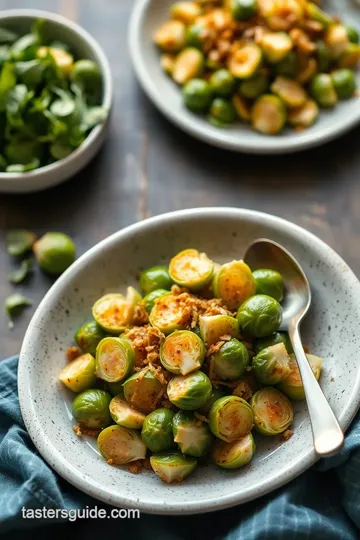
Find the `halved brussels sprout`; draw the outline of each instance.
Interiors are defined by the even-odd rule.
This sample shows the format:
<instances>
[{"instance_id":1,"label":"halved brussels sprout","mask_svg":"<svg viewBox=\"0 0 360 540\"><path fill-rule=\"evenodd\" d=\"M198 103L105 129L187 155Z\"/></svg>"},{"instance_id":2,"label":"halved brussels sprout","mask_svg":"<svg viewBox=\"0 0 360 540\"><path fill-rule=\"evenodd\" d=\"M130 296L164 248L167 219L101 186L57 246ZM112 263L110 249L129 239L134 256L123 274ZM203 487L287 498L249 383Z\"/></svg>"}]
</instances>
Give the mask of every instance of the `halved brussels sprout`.
<instances>
[{"instance_id":1,"label":"halved brussels sprout","mask_svg":"<svg viewBox=\"0 0 360 540\"><path fill-rule=\"evenodd\" d=\"M266 94L257 99L252 109L252 126L261 133L269 135L274 135L280 132L283 128L286 122L286 110L282 101L277 96Z\"/></svg>"},{"instance_id":2,"label":"halved brussels sprout","mask_svg":"<svg viewBox=\"0 0 360 540\"><path fill-rule=\"evenodd\" d=\"M140 282L140 286L144 294L147 295L152 292L158 289L166 289L170 290L173 282L169 274L168 268L165 266L155 266L145 270L141 272L139 282Z\"/></svg>"},{"instance_id":3,"label":"halved brussels sprout","mask_svg":"<svg viewBox=\"0 0 360 540\"><path fill-rule=\"evenodd\" d=\"M163 387L162 383L153 375L151 371L144 368L144 369L134 374L125 381L123 385L125 399L132 407L146 414L148 414L156 408L159 395Z\"/></svg>"},{"instance_id":4,"label":"halved brussels sprout","mask_svg":"<svg viewBox=\"0 0 360 540\"><path fill-rule=\"evenodd\" d=\"M187 27L186 34L186 42L188 46L199 48L201 50L203 46L207 32L207 26L206 22L204 18L199 18Z\"/></svg>"},{"instance_id":5,"label":"halved brussels sprout","mask_svg":"<svg viewBox=\"0 0 360 540\"><path fill-rule=\"evenodd\" d=\"M186 375L200 368L205 358L205 347L200 337L197 336L194 332L187 330L177 331L167 336L160 349L160 359L163 366L169 371L178 375Z\"/></svg>"},{"instance_id":6,"label":"halved brussels sprout","mask_svg":"<svg viewBox=\"0 0 360 540\"><path fill-rule=\"evenodd\" d=\"M352 98L356 89L356 80L354 72L352 70L343 68L333 71L331 75L335 91L339 99L347 99Z\"/></svg>"},{"instance_id":7,"label":"halved brussels sprout","mask_svg":"<svg viewBox=\"0 0 360 540\"><path fill-rule=\"evenodd\" d=\"M111 399L111 397L109 393L105 391L96 389L89 389L77 395L72 404L72 414L76 421L85 426L91 429L101 429L109 425L111 421L111 418L109 410L109 406Z\"/></svg>"},{"instance_id":8,"label":"halved brussels sprout","mask_svg":"<svg viewBox=\"0 0 360 540\"><path fill-rule=\"evenodd\" d=\"M209 79L209 83L211 88L215 95L222 97L226 97L232 94L234 86L234 78L230 72L226 69L219 69L214 72Z\"/></svg>"},{"instance_id":9,"label":"halved brussels sprout","mask_svg":"<svg viewBox=\"0 0 360 540\"><path fill-rule=\"evenodd\" d=\"M123 465L130 462L146 458L146 447L140 436L137 432L118 425L111 425L102 431L99 435L97 440L98 448L102 456L112 465Z\"/></svg>"},{"instance_id":10,"label":"halved brussels sprout","mask_svg":"<svg viewBox=\"0 0 360 540\"><path fill-rule=\"evenodd\" d=\"M255 280L256 284L256 294L264 294L276 299L279 303L283 300L284 294L284 281L282 275L278 272L274 270L270 269L258 269L253 272L253 276Z\"/></svg>"},{"instance_id":11,"label":"halved brussels sprout","mask_svg":"<svg viewBox=\"0 0 360 540\"><path fill-rule=\"evenodd\" d=\"M75 335L75 341L82 351L95 355L97 346L102 339L106 336L106 334L103 329L99 326L97 322L93 320L86 323L78 329Z\"/></svg>"},{"instance_id":12,"label":"halved brussels sprout","mask_svg":"<svg viewBox=\"0 0 360 540\"><path fill-rule=\"evenodd\" d=\"M338 99L337 95L335 91L332 79L330 74L324 73L318 73L312 80L309 89L312 96L317 103L322 107L332 107L337 103Z\"/></svg>"},{"instance_id":13,"label":"halved brussels sprout","mask_svg":"<svg viewBox=\"0 0 360 540\"><path fill-rule=\"evenodd\" d=\"M217 387L219 388L212 387L212 392L210 397L204 405L199 409L199 413L205 416L208 416L209 410L210 412L211 407L215 401L225 396L231 392L229 390L228 392L223 388L225 387Z\"/></svg>"},{"instance_id":14,"label":"halved brussels sprout","mask_svg":"<svg viewBox=\"0 0 360 540\"><path fill-rule=\"evenodd\" d=\"M202 339L208 347L218 342L222 336L228 336L236 338L240 336L238 320L228 315L214 315L212 316L201 316L199 319L200 334Z\"/></svg>"},{"instance_id":15,"label":"halved brussels sprout","mask_svg":"<svg viewBox=\"0 0 360 540\"><path fill-rule=\"evenodd\" d=\"M141 436L148 449L154 452L160 452L170 450L174 445L172 423L174 416L174 412L167 408L160 408L150 413L145 419L142 427Z\"/></svg>"},{"instance_id":16,"label":"halved brussels sprout","mask_svg":"<svg viewBox=\"0 0 360 540\"><path fill-rule=\"evenodd\" d=\"M184 311L184 309L178 299L178 297L170 293L155 300L154 305L150 313L149 320L150 324L158 329L166 335L178 330L186 329L185 328L188 322L188 318Z\"/></svg>"},{"instance_id":17,"label":"halved brussels sprout","mask_svg":"<svg viewBox=\"0 0 360 540\"><path fill-rule=\"evenodd\" d=\"M317 60L311 57L304 57L304 55L301 59L298 72L296 76L296 81L302 85L308 84L311 80L319 71Z\"/></svg>"},{"instance_id":18,"label":"halved brussels sprout","mask_svg":"<svg viewBox=\"0 0 360 540\"><path fill-rule=\"evenodd\" d=\"M145 415L138 411L130 407L130 406L121 394L116 396L111 400L109 408L112 419L119 425L131 429L140 429L142 426L145 419Z\"/></svg>"},{"instance_id":19,"label":"halved brussels sprout","mask_svg":"<svg viewBox=\"0 0 360 540\"><path fill-rule=\"evenodd\" d=\"M194 112L199 113L204 112L210 105L212 97L212 91L208 82L200 78L194 78L186 83L183 88L182 92L185 106L190 110Z\"/></svg>"},{"instance_id":20,"label":"halved brussels sprout","mask_svg":"<svg viewBox=\"0 0 360 540\"><path fill-rule=\"evenodd\" d=\"M144 306L147 313L150 313L152 309L154 306L155 300L162 297L163 296L170 293L170 291L169 290L161 289L156 289L145 296L143 300Z\"/></svg>"},{"instance_id":21,"label":"halved brussels sprout","mask_svg":"<svg viewBox=\"0 0 360 540\"><path fill-rule=\"evenodd\" d=\"M349 44L349 40L346 27L341 24L332 24L327 30L324 39L325 43L328 47L332 58L337 60L346 49Z\"/></svg>"},{"instance_id":22,"label":"halved brussels sprout","mask_svg":"<svg viewBox=\"0 0 360 540\"><path fill-rule=\"evenodd\" d=\"M305 393L300 373L296 359L294 354L290 354L290 366L291 372L287 378L282 381L279 385L279 389L287 395L291 399L296 401L305 400ZM315 355L307 354L307 358L309 362L311 368L317 380L319 380L323 360Z\"/></svg>"},{"instance_id":23,"label":"halved brussels sprout","mask_svg":"<svg viewBox=\"0 0 360 540\"><path fill-rule=\"evenodd\" d=\"M360 57L360 45L354 43L350 43L346 48L344 52L343 52L338 60L338 68L349 68L356 69L357 64L359 63Z\"/></svg>"},{"instance_id":24,"label":"halved brussels sprout","mask_svg":"<svg viewBox=\"0 0 360 540\"><path fill-rule=\"evenodd\" d=\"M245 345L235 338L225 342L213 356L213 369L218 378L225 380L235 380L245 373L249 364L249 356L248 351Z\"/></svg>"},{"instance_id":25,"label":"halved brussels sprout","mask_svg":"<svg viewBox=\"0 0 360 540\"><path fill-rule=\"evenodd\" d=\"M245 301L240 307L237 313L237 319L241 328L246 336L253 337L264 337L269 336L278 330L282 319L282 309L279 303L273 298L269 296L260 294L252 297Z\"/></svg>"},{"instance_id":26,"label":"halved brussels sprout","mask_svg":"<svg viewBox=\"0 0 360 540\"><path fill-rule=\"evenodd\" d=\"M251 78L242 81L239 86L239 91L242 96L248 99L255 99L264 93L265 93L268 88L269 84L269 80L267 75L262 73L258 73L258 74Z\"/></svg>"},{"instance_id":27,"label":"halved brussels sprout","mask_svg":"<svg viewBox=\"0 0 360 540\"><path fill-rule=\"evenodd\" d=\"M167 53L163 53L160 58L160 64L162 68L165 73L171 76L173 72L176 56Z\"/></svg>"},{"instance_id":28,"label":"halved brussels sprout","mask_svg":"<svg viewBox=\"0 0 360 540\"><path fill-rule=\"evenodd\" d=\"M104 330L112 334L119 334L130 324L132 324L135 306L141 302L141 295L132 287L128 287L126 298L121 294L107 294L95 302L92 309L92 313L95 320Z\"/></svg>"},{"instance_id":29,"label":"halved brussels sprout","mask_svg":"<svg viewBox=\"0 0 360 540\"><path fill-rule=\"evenodd\" d=\"M265 10L265 18L267 26L272 30L285 31L289 31L291 28L300 23L303 18L303 2L299 2L298 0L279 0L271 1L269 2L264 2L262 3L269 6Z\"/></svg>"},{"instance_id":30,"label":"halved brussels sprout","mask_svg":"<svg viewBox=\"0 0 360 540\"><path fill-rule=\"evenodd\" d=\"M242 261L233 261L226 264L222 265L215 275L213 281L213 291L215 296L222 299L229 309L237 309L246 299L255 294L256 286L254 278L248 265Z\"/></svg>"},{"instance_id":31,"label":"halved brussels sprout","mask_svg":"<svg viewBox=\"0 0 360 540\"><path fill-rule=\"evenodd\" d=\"M96 383L95 366L95 359L92 355L87 353L80 356L67 364L61 371L59 375L59 380L74 392L81 392L92 387Z\"/></svg>"},{"instance_id":32,"label":"halved brussels sprout","mask_svg":"<svg viewBox=\"0 0 360 540\"><path fill-rule=\"evenodd\" d=\"M135 356L134 351L129 340L125 338L106 337L98 345L96 353L96 373L98 377L108 382L116 382L123 381L131 372L133 368Z\"/></svg>"},{"instance_id":33,"label":"halved brussels sprout","mask_svg":"<svg viewBox=\"0 0 360 540\"><path fill-rule=\"evenodd\" d=\"M232 97L232 102L236 113L238 117L242 120L248 123L251 119L251 108L249 104L240 96L236 94L235 93Z\"/></svg>"},{"instance_id":34,"label":"halved brussels sprout","mask_svg":"<svg viewBox=\"0 0 360 540\"><path fill-rule=\"evenodd\" d=\"M271 86L271 91L275 94L290 108L299 107L305 103L307 95L303 87L298 83L292 79L281 76L277 76Z\"/></svg>"},{"instance_id":35,"label":"halved brussels sprout","mask_svg":"<svg viewBox=\"0 0 360 540\"><path fill-rule=\"evenodd\" d=\"M277 332L267 337L259 338L254 340L253 348L256 355L262 350L268 347L281 343L283 343L289 355L293 353L293 348L289 336L287 332Z\"/></svg>"},{"instance_id":36,"label":"halved brussels sprout","mask_svg":"<svg viewBox=\"0 0 360 540\"><path fill-rule=\"evenodd\" d=\"M226 0L226 4L229 9L233 19L238 20L247 20L253 17L257 14L258 9L257 0Z\"/></svg>"},{"instance_id":37,"label":"halved brussels sprout","mask_svg":"<svg viewBox=\"0 0 360 540\"><path fill-rule=\"evenodd\" d=\"M193 413L186 411L180 411L173 417L173 426L174 442L178 444L182 453L195 457L201 457L209 452L213 438L211 433L206 423L201 421L195 417Z\"/></svg>"},{"instance_id":38,"label":"halved brussels sprout","mask_svg":"<svg viewBox=\"0 0 360 540\"><path fill-rule=\"evenodd\" d=\"M169 274L172 280L179 285L194 290L198 290L207 285L211 281L214 266L212 261L207 256L205 253L200 253L195 249L186 249L177 254L176 256L171 259L169 267Z\"/></svg>"},{"instance_id":39,"label":"halved brussels sprout","mask_svg":"<svg viewBox=\"0 0 360 540\"><path fill-rule=\"evenodd\" d=\"M326 28L333 24L334 23L334 19L332 17L322 10L315 4L311 2L306 2L305 6L306 12L309 17L310 18L320 23Z\"/></svg>"},{"instance_id":40,"label":"halved brussels sprout","mask_svg":"<svg viewBox=\"0 0 360 540\"><path fill-rule=\"evenodd\" d=\"M250 403L254 414L255 428L258 432L264 435L278 435L285 431L292 424L294 416L293 408L287 396L277 389L270 387L266 387L257 391L251 398Z\"/></svg>"},{"instance_id":41,"label":"halved brussels sprout","mask_svg":"<svg viewBox=\"0 0 360 540\"><path fill-rule=\"evenodd\" d=\"M203 406L207 402L211 395L212 387L210 380L206 374L201 371L199 371L183 376L176 376L169 381L167 388L168 399L176 406L181 409L188 410L195 410Z\"/></svg>"},{"instance_id":42,"label":"halved brussels sprout","mask_svg":"<svg viewBox=\"0 0 360 540\"><path fill-rule=\"evenodd\" d=\"M250 433L240 439L232 442L216 441L213 454L214 461L219 467L227 469L237 469L242 467L249 463L253 457L256 449L255 442L251 433Z\"/></svg>"},{"instance_id":43,"label":"halved brussels sprout","mask_svg":"<svg viewBox=\"0 0 360 540\"><path fill-rule=\"evenodd\" d=\"M213 434L220 439L227 442L231 442L240 439L249 433L253 427L254 423L254 418L252 410L249 404L243 399L237 396L231 395L219 399L213 403L209 413L209 427Z\"/></svg>"},{"instance_id":44,"label":"halved brussels sprout","mask_svg":"<svg viewBox=\"0 0 360 540\"><path fill-rule=\"evenodd\" d=\"M253 358L252 369L257 380L264 385L276 385L288 377L291 371L290 364L289 366L290 358L283 343L278 343L280 344L273 345L262 350Z\"/></svg>"},{"instance_id":45,"label":"halved brussels sprout","mask_svg":"<svg viewBox=\"0 0 360 540\"><path fill-rule=\"evenodd\" d=\"M319 114L319 110L318 106L314 100L308 99L301 107L291 110L288 115L288 122L293 126L298 127L302 127L306 128L314 124Z\"/></svg>"},{"instance_id":46,"label":"halved brussels sprout","mask_svg":"<svg viewBox=\"0 0 360 540\"><path fill-rule=\"evenodd\" d=\"M197 460L191 457L182 455L181 453L162 453L160 454L155 454L150 457L150 463L152 468L157 475L163 481L170 484L175 483L179 483L186 479L193 471L197 464Z\"/></svg>"},{"instance_id":47,"label":"halved brussels sprout","mask_svg":"<svg viewBox=\"0 0 360 540\"><path fill-rule=\"evenodd\" d=\"M172 78L177 84L182 85L195 77L200 74L203 68L204 62L204 57L202 53L196 48L192 47L192 48L189 47L180 52L176 58L174 64L172 72Z\"/></svg>"},{"instance_id":48,"label":"halved brussels sprout","mask_svg":"<svg viewBox=\"0 0 360 540\"><path fill-rule=\"evenodd\" d=\"M264 55L269 62L273 63L277 63L284 59L289 53L293 47L293 43L288 34L284 32L269 32L264 35L261 41L261 45Z\"/></svg>"},{"instance_id":49,"label":"halved brussels sprout","mask_svg":"<svg viewBox=\"0 0 360 540\"><path fill-rule=\"evenodd\" d=\"M172 5L170 10L172 18L178 20L182 21L184 24L188 25L195 21L195 20L201 13L201 8L198 3L186 1L181 1L183 2L178 2Z\"/></svg>"},{"instance_id":50,"label":"halved brussels sprout","mask_svg":"<svg viewBox=\"0 0 360 540\"><path fill-rule=\"evenodd\" d=\"M262 62L262 52L260 47L256 44L252 42L248 42L240 45L233 53L230 57L228 63L228 69L235 78L241 79L245 79L253 76Z\"/></svg>"},{"instance_id":51,"label":"halved brussels sprout","mask_svg":"<svg viewBox=\"0 0 360 540\"><path fill-rule=\"evenodd\" d=\"M236 118L236 112L231 101L228 99L217 97L212 102L210 108L209 114L209 118L210 122L217 126L224 127L234 122Z\"/></svg>"},{"instance_id":52,"label":"halved brussels sprout","mask_svg":"<svg viewBox=\"0 0 360 540\"><path fill-rule=\"evenodd\" d=\"M158 47L167 52L176 52L180 50L184 47L186 40L186 27L184 23L180 21L176 20L171 20L164 23L161 27L156 30L154 37L154 41Z\"/></svg>"}]
</instances>

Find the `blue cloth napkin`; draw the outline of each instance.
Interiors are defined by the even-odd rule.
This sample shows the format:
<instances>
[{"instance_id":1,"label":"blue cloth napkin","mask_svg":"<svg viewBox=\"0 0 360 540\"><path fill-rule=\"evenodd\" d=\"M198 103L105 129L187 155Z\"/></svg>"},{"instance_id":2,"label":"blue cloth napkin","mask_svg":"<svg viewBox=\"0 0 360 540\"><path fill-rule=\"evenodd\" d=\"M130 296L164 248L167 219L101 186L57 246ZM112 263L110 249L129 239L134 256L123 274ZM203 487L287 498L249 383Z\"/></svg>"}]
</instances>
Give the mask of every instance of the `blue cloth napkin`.
<instances>
[{"instance_id":1,"label":"blue cloth napkin","mask_svg":"<svg viewBox=\"0 0 360 540\"><path fill-rule=\"evenodd\" d=\"M24 529L31 529L31 538L36 536L36 527L46 527L47 536L76 531L76 536L81 538L86 536L87 540L109 537L114 538L176 540L198 538L201 530L201 538L219 538L231 540L357 540L360 536L360 416L355 419L347 434L345 446L339 455L320 462L300 477L269 495L253 502L227 510L203 515L176 517L141 515L140 519L77 520L76 523L59 524L59 520L45 520L23 519L22 508L32 509L43 508L81 509L87 507L107 508L100 503L78 491L56 475L37 453L24 427L20 411L17 390L17 356L0 362L0 537L4 540L7 536L13 540L24 537Z\"/></svg>"}]
</instances>

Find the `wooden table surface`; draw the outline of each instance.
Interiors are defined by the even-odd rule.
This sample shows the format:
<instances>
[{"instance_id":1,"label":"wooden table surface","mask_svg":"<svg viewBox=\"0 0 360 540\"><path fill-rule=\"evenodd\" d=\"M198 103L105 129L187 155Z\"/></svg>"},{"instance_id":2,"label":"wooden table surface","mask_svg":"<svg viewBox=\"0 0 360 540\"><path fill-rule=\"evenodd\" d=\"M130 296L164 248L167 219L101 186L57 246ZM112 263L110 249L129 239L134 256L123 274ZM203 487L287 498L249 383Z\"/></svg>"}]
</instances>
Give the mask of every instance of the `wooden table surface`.
<instances>
[{"instance_id":1,"label":"wooden table surface","mask_svg":"<svg viewBox=\"0 0 360 540\"><path fill-rule=\"evenodd\" d=\"M235 206L265 211L288 219L310 230L336 249L360 276L360 153L359 149L360 127L336 141L314 150L287 156L266 157L235 154L212 148L191 138L174 127L162 117L143 94L134 77L127 49L127 25L134 0L0 0L0 9L30 7L55 11L83 25L99 42L110 59L115 83L115 99L111 130L103 150L83 172L65 184L45 192L25 196L0 195L0 229L27 228L41 234L49 230L64 231L74 238L80 254L100 240L127 225L150 216L177 209L206 206ZM33 312L31 307L19 318L13 332L8 329L5 316L0 312L0 358L19 352L25 330ZM51 279L36 271L29 283L16 289L33 298L35 307L51 284ZM14 264L7 255L3 244L0 250L0 303L15 289L7 282L7 274Z\"/></svg>"}]
</instances>

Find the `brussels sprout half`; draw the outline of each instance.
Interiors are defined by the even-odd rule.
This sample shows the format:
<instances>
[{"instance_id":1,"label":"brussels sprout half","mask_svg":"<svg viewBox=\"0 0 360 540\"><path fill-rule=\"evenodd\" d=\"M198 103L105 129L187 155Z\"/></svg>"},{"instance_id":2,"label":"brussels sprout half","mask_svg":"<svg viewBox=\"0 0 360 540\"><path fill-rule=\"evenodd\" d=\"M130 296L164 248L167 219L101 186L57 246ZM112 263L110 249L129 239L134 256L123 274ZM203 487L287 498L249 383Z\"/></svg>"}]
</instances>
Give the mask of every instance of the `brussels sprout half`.
<instances>
[{"instance_id":1,"label":"brussels sprout half","mask_svg":"<svg viewBox=\"0 0 360 540\"><path fill-rule=\"evenodd\" d=\"M192 412L184 411L180 411L173 417L173 428L174 440L179 446L182 453L195 457L201 457L209 452L213 439L212 435L206 423L196 418Z\"/></svg>"},{"instance_id":2,"label":"brussels sprout half","mask_svg":"<svg viewBox=\"0 0 360 540\"><path fill-rule=\"evenodd\" d=\"M285 125L287 116L284 104L280 98L274 95L268 94L264 94L257 99L252 108L251 115L251 121L253 128L261 133L269 135L274 135L280 132Z\"/></svg>"},{"instance_id":3,"label":"brussels sprout half","mask_svg":"<svg viewBox=\"0 0 360 540\"><path fill-rule=\"evenodd\" d=\"M237 313L237 319L241 328L245 335L252 337L266 337L277 331L281 323L282 317L282 309L279 303L273 298L269 296L260 294L252 297L245 301L240 307Z\"/></svg>"},{"instance_id":4,"label":"brussels sprout half","mask_svg":"<svg viewBox=\"0 0 360 540\"><path fill-rule=\"evenodd\" d=\"M177 254L176 256L171 259L169 267L169 273L172 280L177 284L181 286L186 287L192 290L198 290L207 285L211 280L213 273L214 264L207 256L205 253L201 253L195 249L186 249Z\"/></svg>"},{"instance_id":5,"label":"brussels sprout half","mask_svg":"<svg viewBox=\"0 0 360 540\"><path fill-rule=\"evenodd\" d=\"M154 306L155 300L156 300L167 294L171 294L169 290L161 289L155 289L155 290L149 293L144 297L143 302L145 309L147 313L150 313L152 309Z\"/></svg>"},{"instance_id":6,"label":"brussels sprout half","mask_svg":"<svg viewBox=\"0 0 360 540\"><path fill-rule=\"evenodd\" d=\"M289 363L290 359L285 347L283 343L279 343L263 349L253 358L252 365L252 369L257 380L264 385L274 385L279 383L288 377L291 371Z\"/></svg>"},{"instance_id":7,"label":"brussels sprout half","mask_svg":"<svg viewBox=\"0 0 360 540\"><path fill-rule=\"evenodd\" d=\"M146 447L140 436L137 432L118 425L112 425L103 430L99 435L97 440L98 448L101 454L110 464L117 465L121 465L147 457L146 456Z\"/></svg>"},{"instance_id":8,"label":"brussels sprout half","mask_svg":"<svg viewBox=\"0 0 360 540\"><path fill-rule=\"evenodd\" d=\"M255 339L253 345L253 349L256 355L262 350L266 348L279 343L283 343L289 355L293 353L293 348L289 336L287 332L277 332L267 337Z\"/></svg>"},{"instance_id":9,"label":"brussels sprout half","mask_svg":"<svg viewBox=\"0 0 360 540\"><path fill-rule=\"evenodd\" d=\"M258 45L252 42L245 42L236 49L230 57L228 63L228 68L230 72L235 78L242 79L246 79L252 77L255 73L260 65L262 58L262 50Z\"/></svg>"},{"instance_id":10,"label":"brussels sprout half","mask_svg":"<svg viewBox=\"0 0 360 540\"><path fill-rule=\"evenodd\" d=\"M220 439L227 442L231 442L243 437L249 433L253 427L254 423L254 416L250 405L243 399L237 396L231 395L219 399L213 403L209 413L209 426L213 434Z\"/></svg>"},{"instance_id":11,"label":"brussels sprout half","mask_svg":"<svg viewBox=\"0 0 360 540\"><path fill-rule=\"evenodd\" d=\"M274 270L268 269L258 269L253 272L253 276L255 280L256 284L256 294L264 294L270 296L280 302L283 300L284 294L284 281L282 275L278 272Z\"/></svg>"},{"instance_id":12,"label":"brussels sprout half","mask_svg":"<svg viewBox=\"0 0 360 540\"><path fill-rule=\"evenodd\" d=\"M213 387L212 392L210 397L204 405L200 408L199 409L199 413L205 416L208 416L208 414L214 402L219 399L226 396L229 392L225 392L227 391L222 387L217 388Z\"/></svg>"},{"instance_id":13,"label":"brussels sprout half","mask_svg":"<svg viewBox=\"0 0 360 540\"><path fill-rule=\"evenodd\" d=\"M271 63L277 63L284 59L289 53L293 47L293 43L291 39L287 33L283 32L268 32L264 34L261 42L261 46L265 57Z\"/></svg>"},{"instance_id":14,"label":"brussels sprout half","mask_svg":"<svg viewBox=\"0 0 360 540\"><path fill-rule=\"evenodd\" d=\"M150 324L158 329L166 335L178 330L186 329L187 317L184 317L184 312L180 302L179 303L178 297L170 293L155 300L154 305L149 317Z\"/></svg>"},{"instance_id":15,"label":"brussels sprout half","mask_svg":"<svg viewBox=\"0 0 360 540\"><path fill-rule=\"evenodd\" d=\"M184 23L180 21L176 20L171 20L164 23L161 27L156 30L154 37L154 41L158 47L167 52L176 52L180 50L184 47L186 40L186 27Z\"/></svg>"},{"instance_id":16,"label":"brussels sprout half","mask_svg":"<svg viewBox=\"0 0 360 540\"><path fill-rule=\"evenodd\" d=\"M235 338L225 342L213 356L213 368L216 375L223 380L235 380L245 373L249 364L249 356L248 351L245 345Z\"/></svg>"},{"instance_id":17,"label":"brussels sprout half","mask_svg":"<svg viewBox=\"0 0 360 540\"><path fill-rule=\"evenodd\" d=\"M109 410L109 406L111 399L111 397L109 393L102 390L93 389L89 389L77 395L72 404L72 414L76 421L85 426L91 429L101 429L109 425L111 421L111 418Z\"/></svg>"},{"instance_id":18,"label":"brussels sprout half","mask_svg":"<svg viewBox=\"0 0 360 540\"><path fill-rule=\"evenodd\" d=\"M193 47L189 47L180 52L176 58L174 62L173 68L171 74L172 78L177 84L182 85L189 81L201 73L204 63L204 57L201 51Z\"/></svg>"},{"instance_id":19,"label":"brussels sprout half","mask_svg":"<svg viewBox=\"0 0 360 540\"><path fill-rule=\"evenodd\" d=\"M174 445L172 425L174 414L174 412L167 408L160 408L150 413L145 419L142 427L141 436L148 449L154 452L160 452L170 450Z\"/></svg>"},{"instance_id":20,"label":"brussels sprout half","mask_svg":"<svg viewBox=\"0 0 360 540\"><path fill-rule=\"evenodd\" d=\"M180 453L162 453L160 454L155 454L150 457L150 463L154 471L161 480L167 483L179 483L186 479L190 475L197 465L197 461L194 457L185 456Z\"/></svg>"},{"instance_id":21,"label":"brussels sprout half","mask_svg":"<svg viewBox=\"0 0 360 540\"><path fill-rule=\"evenodd\" d=\"M290 78L279 75L275 79L271 86L271 91L275 94L290 108L294 108L302 106L306 102L307 95L303 87L297 82Z\"/></svg>"},{"instance_id":22,"label":"brussels sprout half","mask_svg":"<svg viewBox=\"0 0 360 540\"><path fill-rule=\"evenodd\" d=\"M140 286L144 294L147 295L152 292L158 289L170 289L173 284L172 278L171 280L167 266L154 266L143 271L140 275Z\"/></svg>"},{"instance_id":23,"label":"brussels sprout half","mask_svg":"<svg viewBox=\"0 0 360 540\"><path fill-rule=\"evenodd\" d=\"M212 386L210 380L201 370L184 376L176 376L169 381L167 388L168 399L176 406L181 409L188 410L194 410L203 406L210 397L212 390Z\"/></svg>"},{"instance_id":24,"label":"brussels sprout half","mask_svg":"<svg viewBox=\"0 0 360 540\"><path fill-rule=\"evenodd\" d=\"M208 347L218 342L222 336L227 335L236 338L240 337L239 324L236 318L226 315L214 315L212 316L201 316L199 319L199 324L200 334L202 339Z\"/></svg>"},{"instance_id":25,"label":"brussels sprout half","mask_svg":"<svg viewBox=\"0 0 360 540\"><path fill-rule=\"evenodd\" d=\"M232 262L222 265L215 275L213 281L213 289L215 296L222 299L229 309L236 309L248 298L255 294L256 284L250 269L243 261L232 261Z\"/></svg>"},{"instance_id":26,"label":"brussels sprout half","mask_svg":"<svg viewBox=\"0 0 360 540\"><path fill-rule=\"evenodd\" d=\"M291 371L288 377L282 381L279 385L279 389L287 395L291 399L296 401L305 400L305 393L300 373L296 359L294 354L291 354L289 363ZM317 380L319 380L323 360L319 357L311 354L306 354L307 358L309 362L311 368Z\"/></svg>"},{"instance_id":27,"label":"brussels sprout half","mask_svg":"<svg viewBox=\"0 0 360 540\"><path fill-rule=\"evenodd\" d=\"M242 467L249 463L253 457L256 449L255 441L251 433L250 433L240 439L232 442L216 441L213 454L214 461L219 467L227 469L237 469Z\"/></svg>"},{"instance_id":28,"label":"brussels sprout half","mask_svg":"<svg viewBox=\"0 0 360 540\"><path fill-rule=\"evenodd\" d=\"M126 338L106 337L99 344L96 351L96 373L98 377L108 382L119 382L125 379L131 372L133 368L135 355L130 341Z\"/></svg>"},{"instance_id":29,"label":"brussels sprout half","mask_svg":"<svg viewBox=\"0 0 360 540\"><path fill-rule=\"evenodd\" d=\"M131 429L140 429L142 426L145 419L145 415L138 411L130 407L130 406L121 394L116 396L111 400L109 408L112 419L119 425Z\"/></svg>"},{"instance_id":30,"label":"brussels sprout half","mask_svg":"<svg viewBox=\"0 0 360 540\"><path fill-rule=\"evenodd\" d=\"M289 124L295 127L301 127L305 128L310 126L314 124L319 114L319 110L318 106L314 100L308 99L301 107L290 110L288 116L288 120Z\"/></svg>"},{"instance_id":31,"label":"brussels sprout half","mask_svg":"<svg viewBox=\"0 0 360 540\"><path fill-rule=\"evenodd\" d=\"M113 334L118 334L124 331L125 327L133 323L134 307L141 302L141 295L132 287L128 287L126 298L121 294L108 294L96 301L92 309L92 313L95 320L106 332Z\"/></svg>"},{"instance_id":32,"label":"brussels sprout half","mask_svg":"<svg viewBox=\"0 0 360 540\"><path fill-rule=\"evenodd\" d=\"M75 335L75 340L78 346L85 352L90 354L95 355L97 346L102 339L106 336L106 334L103 329L99 326L97 322L93 320L86 323L78 329Z\"/></svg>"},{"instance_id":33,"label":"brussels sprout half","mask_svg":"<svg viewBox=\"0 0 360 540\"><path fill-rule=\"evenodd\" d=\"M132 407L146 414L148 414L156 408L158 398L163 386L159 380L153 375L151 371L144 368L144 369L134 374L125 381L123 385L125 398Z\"/></svg>"},{"instance_id":34,"label":"brussels sprout half","mask_svg":"<svg viewBox=\"0 0 360 540\"><path fill-rule=\"evenodd\" d=\"M264 435L277 435L283 432L292 424L294 416L293 408L287 396L275 388L270 387L266 387L257 391L251 398L250 403L254 414L255 428L258 432Z\"/></svg>"},{"instance_id":35,"label":"brussels sprout half","mask_svg":"<svg viewBox=\"0 0 360 540\"><path fill-rule=\"evenodd\" d=\"M96 382L95 367L95 358L90 354L83 354L67 364L61 371L59 375L59 380L74 392L81 392L94 386Z\"/></svg>"},{"instance_id":36,"label":"brussels sprout half","mask_svg":"<svg viewBox=\"0 0 360 540\"><path fill-rule=\"evenodd\" d=\"M169 371L175 374L186 375L200 368L205 358L205 346L201 339L194 332L187 330L179 330L167 336L160 349L160 359L163 366Z\"/></svg>"}]
</instances>

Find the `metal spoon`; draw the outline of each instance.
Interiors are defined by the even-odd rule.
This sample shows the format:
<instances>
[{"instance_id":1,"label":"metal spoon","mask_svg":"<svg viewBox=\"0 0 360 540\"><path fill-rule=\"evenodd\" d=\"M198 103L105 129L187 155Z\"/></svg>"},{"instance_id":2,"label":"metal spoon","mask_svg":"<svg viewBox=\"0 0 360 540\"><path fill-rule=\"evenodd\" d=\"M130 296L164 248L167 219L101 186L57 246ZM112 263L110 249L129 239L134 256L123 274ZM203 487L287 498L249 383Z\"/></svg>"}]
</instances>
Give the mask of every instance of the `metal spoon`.
<instances>
[{"instance_id":1,"label":"metal spoon","mask_svg":"<svg viewBox=\"0 0 360 540\"><path fill-rule=\"evenodd\" d=\"M286 294L283 304L283 318L280 330L287 331L292 344L299 368L305 392L307 404L313 432L315 452L320 456L327 456L335 454L342 447L344 440L344 436L339 424L316 379L309 364L302 345L300 334L300 324L307 313L311 303L311 290L307 277L299 264L293 256L279 244L267 239L258 239L251 244L247 250L244 259L251 269L269 268L279 271L284 278L286 289Z\"/></svg>"}]
</instances>

